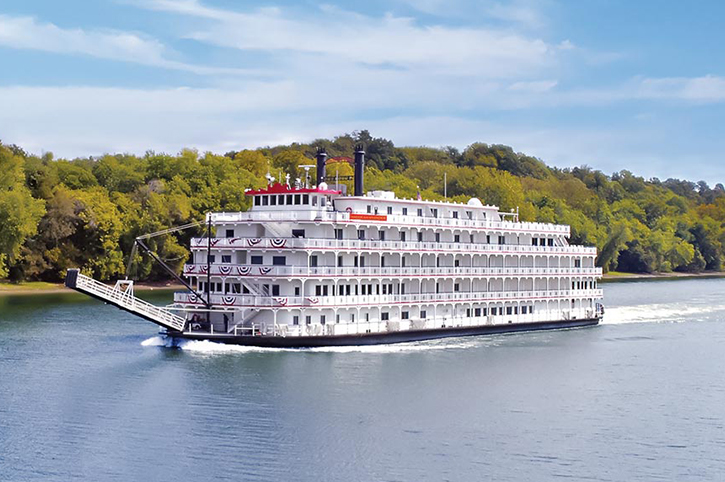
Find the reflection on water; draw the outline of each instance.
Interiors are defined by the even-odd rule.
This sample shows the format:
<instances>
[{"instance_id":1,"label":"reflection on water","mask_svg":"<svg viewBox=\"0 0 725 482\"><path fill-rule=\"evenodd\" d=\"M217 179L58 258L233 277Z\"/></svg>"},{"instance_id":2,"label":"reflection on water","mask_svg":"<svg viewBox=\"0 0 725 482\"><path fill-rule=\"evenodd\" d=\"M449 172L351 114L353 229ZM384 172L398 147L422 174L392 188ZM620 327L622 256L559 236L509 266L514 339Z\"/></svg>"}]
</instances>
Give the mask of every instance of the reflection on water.
<instances>
[{"instance_id":1,"label":"reflection on water","mask_svg":"<svg viewBox=\"0 0 725 482\"><path fill-rule=\"evenodd\" d=\"M453 339L385 346L283 350L225 346L207 342L187 341L172 349L155 326L101 303L72 294L0 298L0 481L244 480L434 480L551 480L563 477L576 480L718 480L725 468L725 395L723 342L725 338L725 279L605 284L606 320L599 328ZM151 294L156 303L169 302L169 293Z\"/></svg>"}]
</instances>

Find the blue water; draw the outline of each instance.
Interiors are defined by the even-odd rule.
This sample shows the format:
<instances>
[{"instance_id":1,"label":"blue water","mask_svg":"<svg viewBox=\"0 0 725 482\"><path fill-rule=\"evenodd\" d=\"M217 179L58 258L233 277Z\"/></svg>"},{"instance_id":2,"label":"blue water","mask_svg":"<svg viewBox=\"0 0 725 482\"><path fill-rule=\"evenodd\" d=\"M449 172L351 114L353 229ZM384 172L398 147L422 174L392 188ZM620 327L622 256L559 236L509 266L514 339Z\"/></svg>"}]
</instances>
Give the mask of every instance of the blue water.
<instances>
[{"instance_id":1,"label":"blue water","mask_svg":"<svg viewBox=\"0 0 725 482\"><path fill-rule=\"evenodd\" d=\"M294 351L225 347L203 342L188 342L179 349L167 349L154 326L105 305L73 294L0 298L0 481L270 480L329 481L553 480L652 481L722 480L725 473L725 279L605 284L606 322L599 327L566 331L493 336L389 346ZM157 295L152 300L162 303L169 295Z\"/></svg>"}]
</instances>

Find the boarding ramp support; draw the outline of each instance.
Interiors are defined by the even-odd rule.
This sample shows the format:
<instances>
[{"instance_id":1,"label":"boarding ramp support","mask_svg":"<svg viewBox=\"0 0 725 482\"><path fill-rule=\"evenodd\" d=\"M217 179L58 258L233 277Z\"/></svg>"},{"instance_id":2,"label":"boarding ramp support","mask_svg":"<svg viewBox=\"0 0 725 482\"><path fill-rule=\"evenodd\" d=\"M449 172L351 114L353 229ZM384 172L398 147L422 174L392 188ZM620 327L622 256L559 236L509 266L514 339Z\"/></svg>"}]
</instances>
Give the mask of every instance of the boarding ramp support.
<instances>
[{"instance_id":1,"label":"boarding ramp support","mask_svg":"<svg viewBox=\"0 0 725 482\"><path fill-rule=\"evenodd\" d=\"M120 281L113 287L109 286L82 274L78 269L69 269L66 275L65 286L136 315L172 331L181 332L185 326L185 319L173 313L165 308L156 306L134 296L133 291L133 282L128 280Z\"/></svg>"}]
</instances>

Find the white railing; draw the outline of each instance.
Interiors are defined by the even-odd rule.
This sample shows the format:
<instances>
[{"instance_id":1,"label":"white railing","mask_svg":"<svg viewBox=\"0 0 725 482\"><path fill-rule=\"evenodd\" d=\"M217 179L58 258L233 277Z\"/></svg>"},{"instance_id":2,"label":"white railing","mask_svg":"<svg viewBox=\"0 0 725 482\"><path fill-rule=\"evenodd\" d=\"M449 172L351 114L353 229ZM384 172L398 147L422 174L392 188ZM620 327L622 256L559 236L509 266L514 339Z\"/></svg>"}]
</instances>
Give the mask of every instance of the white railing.
<instances>
[{"instance_id":1,"label":"white railing","mask_svg":"<svg viewBox=\"0 0 725 482\"><path fill-rule=\"evenodd\" d=\"M258 211L253 210L246 212L224 212L212 213L212 222L217 224L226 223L253 222L266 222L270 221L295 223L300 222L328 222L362 224L372 225L409 226L413 227L420 226L455 228L489 229L497 231L504 231L549 234L563 234L567 236L570 234L570 226L545 223L480 220L475 220L456 218L441 218L437 217L387 214L382 213L378 215L386 217L384 221L378 220L350 219L350 214L371 214L366 212L354 213L335 211L316 211L312 210L284 211Z\"/></svg>"},{"instance_id":2,"label":"white railing","mask_svg":"<svg viewBox=\"0 0 725 482\"><path fill-rule=\"evenodd\" d=\"M599 299L603 297L603 291L599 289L587 290L557 290L468 292L440 293L397 294L389 295L309 296L272 296L266 297L232 294L210 294L212 305L225 306L231 308L237 307L298 308L302 307L319 308L326 308L350 306L401 304L438 303L484 302L495 302L570 299L581 299L588 298ZM188 304L202 304L194 295L183 293L175 293L174 298L175 303Z\"/></svg>"},{"instance_id":3,"label":"white railing","mask_svg":"<svg viewBox=\"0 0 725 482\"><path fill-rule=\"evenodd\" d=\"M237 237L233 238L212 238L210 245L214 249L305 249L365 251L379 251L383 250L413 252L430 251L447 251L467 253L498 254L585 255L596 255L596 247L574 246L540 246L452 242L371 240L298 238L262 238ZM192 238L190 247L198 249L207 249L207 238Z\"/></svg>"},{"instance_id":4,"label":"white railing","mask_svg":"<svg viewBox=\"0 0 725 482\"><path fill-rule=\"evenodd\" d=\"M98 297L130 311L152 319L157 323L165 327L178 331L183 330L185 322L184 318L178 316L163 308L159 307L133 296L128 292L119 290L88 277L79 273L75 285L78 290Z\"/></svg>"},{"instance_id":5,"label":"white railing","mask_svg":"<svg viewBox=\"0 0 725 482\"><path fill-rule=\"evenodd\" d=\"M318 267L213 264L209 273L214 276L245 278L270 277L378 277L382 276L391 277L434 277L503 276L585 276L602 277L602 267L582 268L557 267L553 268L533 267L358 267ZM184 276L203 276L207 274L207 264L185 264L183 271Z\"/></svg>"}]
</instances>

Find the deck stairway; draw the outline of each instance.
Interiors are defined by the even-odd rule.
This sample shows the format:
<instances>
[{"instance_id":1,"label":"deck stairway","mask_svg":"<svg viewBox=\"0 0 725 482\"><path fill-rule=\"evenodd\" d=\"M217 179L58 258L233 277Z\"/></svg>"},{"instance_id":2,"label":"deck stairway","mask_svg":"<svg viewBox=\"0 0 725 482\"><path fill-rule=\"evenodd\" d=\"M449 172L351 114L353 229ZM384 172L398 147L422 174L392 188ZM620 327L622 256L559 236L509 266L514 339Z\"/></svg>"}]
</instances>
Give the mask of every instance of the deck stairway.
<instances>
[{"instance_id":1,"label":"deck stairway","mask_svg":"<svg viewBox=\"0 0 725 482\"><path fill-rule=\"evenodd\" d=\"M185 324L185 319L172 313L168 310L154 305L138 298L133 295L133 285L131 281L120 281L113 287L107 285L81 274L78 269L68 269L65 281L67 287L88 295L148 320L172 331L183 331Z\"/></svg>"}]
</instances>

